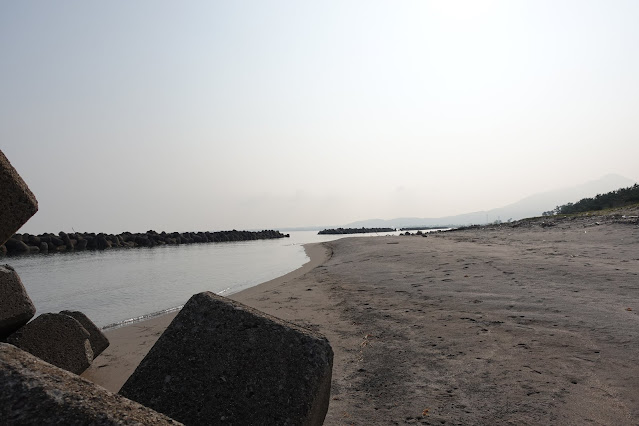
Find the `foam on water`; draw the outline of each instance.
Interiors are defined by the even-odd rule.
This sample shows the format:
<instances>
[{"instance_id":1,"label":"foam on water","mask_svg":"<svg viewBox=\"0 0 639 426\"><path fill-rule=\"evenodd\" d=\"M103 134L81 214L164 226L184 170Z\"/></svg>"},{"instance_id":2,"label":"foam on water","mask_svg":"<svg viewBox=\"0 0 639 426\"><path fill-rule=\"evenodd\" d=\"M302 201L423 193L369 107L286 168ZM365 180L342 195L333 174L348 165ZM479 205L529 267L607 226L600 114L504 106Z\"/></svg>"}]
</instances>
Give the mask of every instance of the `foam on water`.
<instances>
[{"instance_id":1,"label":"foam on water","mask_svg":"<svg viewBox=\"0 0 639 426\"><path fill-rule=\"evenodd\" d=\"M159 311L148 314L142 315L138 317L128 319L107 325L101 328L103 330L110 330L119 328L128 325L160 316L166 314L178 311L182 309L183 305Z\"/></svg>"}]
</instances>

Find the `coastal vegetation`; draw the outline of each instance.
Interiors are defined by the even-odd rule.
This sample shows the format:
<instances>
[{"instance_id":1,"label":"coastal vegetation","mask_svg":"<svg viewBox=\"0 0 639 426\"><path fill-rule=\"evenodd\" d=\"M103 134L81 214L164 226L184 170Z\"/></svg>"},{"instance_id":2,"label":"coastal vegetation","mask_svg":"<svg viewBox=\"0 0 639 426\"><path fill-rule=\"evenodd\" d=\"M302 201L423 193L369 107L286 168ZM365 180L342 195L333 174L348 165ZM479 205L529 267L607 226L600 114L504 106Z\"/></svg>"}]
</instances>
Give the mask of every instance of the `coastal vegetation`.
<instances>
[{"instance_id":1,"label":"coastal vegetation","mask_svg":"<svg viewBox=\"0 0 639 426\"><path fill-rule=\"evenodd\" d=\"M363 228L345 228L325 229L318 232L318 235L324 235L345 234L373 233L386 232L393 232L396 230L393 228L367 228L361 227Z\"/></svg>"},{"instance_id":2,"label":"coastal vegetation","mask_svg":"<svg viewBox=\"0 0 639 426\"><path fill-rule=\"evenodd\" d=\"M120 234L70 233L60 232L56 235L52 233L47 233L39 235L21 234L15 234L0 247L0 255L5 254L41 253L90 250L101 250L120 247L152 247L160 245L172 245L219 242L244 241L266 239L273 239L289 237L289 234L283 234L277 230L246 231L190 232L181 233L177 232L168 233L150 230L145 233L135 233L125 232Z\"/></svg>"},{"instance_id":3,"label":"coastal vegetation","mask_svg":"<svg viewBox=\"0 0 639 426\"><path fill-rule=\"evenodd\" d=\"M599 194L592 198L584 198L575 203L568 203L557 207L553 210L542 213L545 216L572 214L628 206L634 204L639 203L639 183L629 187L623 188L603 194Z\"/></svg>"}]
</instances>

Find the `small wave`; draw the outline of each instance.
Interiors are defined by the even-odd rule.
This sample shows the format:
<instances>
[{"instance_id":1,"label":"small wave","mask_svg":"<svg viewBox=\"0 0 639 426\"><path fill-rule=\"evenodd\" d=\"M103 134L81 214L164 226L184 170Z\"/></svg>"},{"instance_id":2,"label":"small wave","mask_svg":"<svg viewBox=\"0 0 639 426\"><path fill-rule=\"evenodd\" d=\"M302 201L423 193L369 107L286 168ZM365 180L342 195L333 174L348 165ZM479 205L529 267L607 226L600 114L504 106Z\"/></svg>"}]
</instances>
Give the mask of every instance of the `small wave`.
<instances>
[{"instance_id":1,"label":"small wave","mask_svg":"<svg viewBox=\"0 0 639 426\"><path fill-rule=\"evenodd\" d=\"M170 313L178 311L182 309L184 305L174 307L136 317L113 323L107 325L101 328L103 330L112 330L136 323L156 317ZM230 294L240 291L231 287L228 287L224 289L215 294L221 295Z\"/></svg>"},{"instance_id":2,"label":"small wave","mask_svg":"<svg viewBox=\"0 0 639 426\"><path fill-rule=\"evenodd\" d=\"M224 289L216 293L216 294L220 295L231 294L230 292L234 291L232 287L228 287Z\"/></svg>"},{"instance_id":3,"label":"small wave","mask_svg":"<svg viewBox=\"0 0 639 426\"><path fill-rule=\"evenodd\" d=\"M179 306L170 308L137 317L132 318L106 325L107 326L102 327L102 330L112 330L136 323L156 317L181 310L184 305Z\"/></svg>"}]
</instances>

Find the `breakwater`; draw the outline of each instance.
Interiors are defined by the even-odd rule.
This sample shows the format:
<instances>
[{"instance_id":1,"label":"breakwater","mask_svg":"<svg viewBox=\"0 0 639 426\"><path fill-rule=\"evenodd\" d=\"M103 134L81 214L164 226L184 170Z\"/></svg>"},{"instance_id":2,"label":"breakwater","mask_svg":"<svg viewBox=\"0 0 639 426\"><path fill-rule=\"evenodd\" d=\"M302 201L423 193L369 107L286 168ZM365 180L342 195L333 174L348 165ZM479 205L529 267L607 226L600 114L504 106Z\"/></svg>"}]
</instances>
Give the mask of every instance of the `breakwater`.
<instances>
[{"instance_id":1,"label":"breakwater","mask_svg":"<svg viewBox=\"0 0 639 426\"><path fill-rule=\"evenodd\" d=\"M113 248L153 247L161 245L174 245L219 242L244 241L282 238L289 237L289 234L284 234L275 230L251 231L241 231L233 230L229 231L169 233L150 230L145 233L135 233L125 232L120 234L88 233L71 233L59 232L58 234L48 233L37 235L33 235L26 233L13 235L4 245L0 245L0 255L7 254L42 253L93 250L103 250Z\"/></svg>"},{"instance_id":2,"label":"breakwater","mask_svg":"<svg viewBox=\"0 0 639 426\"><path fill-rule=\"evenodd\" d=\"M319 235L352 234L370 233L391 232L397 231L393 228L367 228L361 227L363 228L347 228L325 229L318 232Z\"/></svg>"}]
</instances>

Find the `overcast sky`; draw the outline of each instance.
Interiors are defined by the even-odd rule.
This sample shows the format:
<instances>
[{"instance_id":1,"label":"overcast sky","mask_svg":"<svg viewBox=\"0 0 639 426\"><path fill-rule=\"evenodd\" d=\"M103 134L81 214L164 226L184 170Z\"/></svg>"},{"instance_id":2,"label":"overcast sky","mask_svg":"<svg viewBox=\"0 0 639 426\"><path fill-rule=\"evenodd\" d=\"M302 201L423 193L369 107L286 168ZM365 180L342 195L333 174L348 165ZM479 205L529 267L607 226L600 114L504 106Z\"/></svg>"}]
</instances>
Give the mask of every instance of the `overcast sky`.
<instances>
[{"instance_id":1,"label":"overcast sky","mask_svg":"<svg viewBox=\"0 0 639 426\"><path fill-rule=\"evenodd\" d=\"M612 173L639 180L639 1L624 1L478 1L170 1L81 1L5 1L0 3L0 147L37 196L41 210L21 230L31 232L68 230L104 232L243 229L342 224L361 219L409 216L437 217L499 207L535 193L578 184Z\"/></svg>"}]
</instances>

